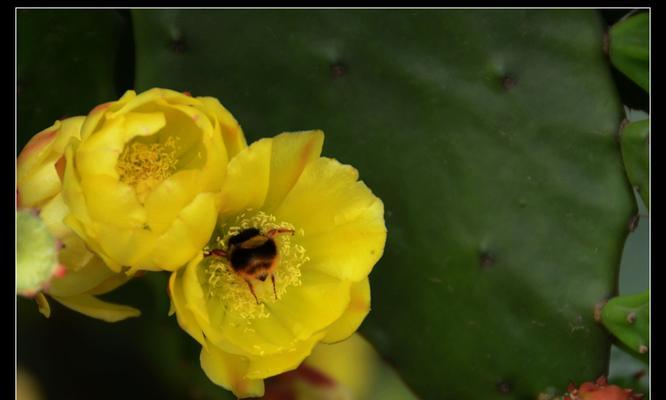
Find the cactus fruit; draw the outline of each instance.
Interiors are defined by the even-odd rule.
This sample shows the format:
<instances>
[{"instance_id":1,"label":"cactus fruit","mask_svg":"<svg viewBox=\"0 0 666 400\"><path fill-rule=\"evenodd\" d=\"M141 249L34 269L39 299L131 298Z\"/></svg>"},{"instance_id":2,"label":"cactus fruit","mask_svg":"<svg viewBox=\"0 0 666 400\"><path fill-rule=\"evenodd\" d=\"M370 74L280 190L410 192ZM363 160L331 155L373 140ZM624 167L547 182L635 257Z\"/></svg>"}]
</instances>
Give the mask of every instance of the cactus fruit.
<instances>
[{"instance_id":1,"label":"cactus fruit","mask_svg":"<svg viewBox=\"0 0 666 400\"><path fill-rule=\"evenodd\" d=\"M639 294L621 296L610 299L601 311L601 320L604 326L626 346L637 354L642 355L644 360L647 361L647 354L649 350L649 289Z\"/></svg>"},{"instance_id":2,"label":"cactus fruit","mask_svg":"<svg viewBox=\"0 0 666 400\"><path fill-rule=\"evenodd\" d=\"M648 119L627 123L620 132L621 136L620 139L623 159L628 178L632 185L637 189L644 204L649 210L649 185L650 181L649 170L649 134L650 122Z\"/></svg>"},{"instance_id":3,"label":"cactus fruit","mask_svg":"<svg viewBox=\"0 0 666 400\"><path fill-rule=\"evenodd\" d=\"M60 245L50 232L45 224L33 210L20 210L16 212L17 244L16 277L16 289L18 294L28 297L34 297L40 291L47 286L54 275L59 274L62 268L58 262L58 250ZM41 296L37 301L42 301Z\"/></svg>"}]
</instances>

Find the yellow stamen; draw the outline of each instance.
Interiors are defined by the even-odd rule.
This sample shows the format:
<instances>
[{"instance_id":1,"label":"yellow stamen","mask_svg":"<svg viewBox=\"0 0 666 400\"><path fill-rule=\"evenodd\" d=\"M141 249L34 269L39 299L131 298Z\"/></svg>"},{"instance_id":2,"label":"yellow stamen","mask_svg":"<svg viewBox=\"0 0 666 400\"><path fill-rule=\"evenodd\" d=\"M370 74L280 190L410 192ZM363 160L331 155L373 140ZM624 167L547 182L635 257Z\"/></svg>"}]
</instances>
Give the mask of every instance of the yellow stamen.
<instances>
[{"instance_id":1,"label":"yellow stamen","mask_svg":"<svg viewBox=\"0 0 666 400\"><path fill-rule=\"evenodd\" d=\"M231 268L226 258L210 257L204 260L203 271L206 277L206 282L208 298L219 300L226 309L236 313L245 319L266 318L271 314L266 306L280 301L290 286L301 286L301 266L310 259L305 255L305 249L294 242L292 235L288 234L281 234L274 238L277 248L278 255L277 264L273 272L275 279L275 289L270 277L263 282L257 279L251 280L257 299L252 295L245 280ZM216 247L225 249L229 238L248 228L257 228L263 233L280 228L295 229L292 225L285 222L276 223L276 217L260 211L248 210L234 218L231 223L222 227L223 237L218 237ZM302 236L303 231L295 233Z\"/></svg>"},{"instance_id":2,"label":"yellow stamen","mask_svg":"<svg viewBox=\"0 0 666 400\"><path fill-rule=\"evenodd\" d=\"M130 144L126 145L118 160L116 168L120 176L120 181L133 186L140 202L143 203L150 192L163 181L175 172L178 160L175 154L177 149L175 137L170 136L164 143L152 143L148 144L136 141Z\"/></svg>"}]
</instances>

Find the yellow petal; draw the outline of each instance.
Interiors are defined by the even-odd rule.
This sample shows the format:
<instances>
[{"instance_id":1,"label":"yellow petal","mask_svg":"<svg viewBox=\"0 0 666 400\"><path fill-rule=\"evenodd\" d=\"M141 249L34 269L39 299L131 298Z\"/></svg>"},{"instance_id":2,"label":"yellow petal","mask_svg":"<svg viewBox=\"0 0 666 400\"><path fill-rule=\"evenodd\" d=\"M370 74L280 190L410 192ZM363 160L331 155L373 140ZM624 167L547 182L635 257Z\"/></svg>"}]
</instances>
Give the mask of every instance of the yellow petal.
<instances>
[{"instance_id":1,"label":"yellow petal","mask_svg":"<svg viewBox=\"0 0 666 400\"><path fill-rule=\"evenodd\" d=\"M73 117L61 121L57 121L54 125L35 135L23 149L17 159L17 187L19 194L20 205L24 207L40 207L42 204L60 191L61 183L55 164L62 158L66 146L72 137L78 138L83 117Z\"/></svg>"},{"instance_id":2,"label":"yellow petal","mask_svg":"<svg viewBox=\"0 0 666 400\"><path fill-rule=\"evenodd\" d=\"M240 126L231 113L224 107L220 103L216 98L208 97L196 97L203 105L205 111L214 119L218 122L218 126L226 147L228 156L230 159L247 147L246 141Z\"/></svg>"},{"instance_id":3,"label":"yellow petal","mask_svg":"<svg viewBox=\"0 0 666 400\"><path fill-rule=\"evenodd\" d=\"M169 280L169 290L173 311L175 311L179 326L203 346L206 346L202 331L194 316L188 306L188 303L184 295L182 284L182 276L185 270L181 269L180 271L173 272Z\"/></svg>"},{"instance_id":4,"label":"yellow petal","mask_svg":"<svg viewBox=\"0 0 666 400\"><path fill-rule=\"evenodd\" d=\"M131 112L149 103L159 101L160 99L164 99L169 96L175 96L183 94L167 89L153 88L134 96L127 96L127 100L123 102L122 106L118 107L112 111L107 112L106 116L108 119L112 119L124 114ZM121 103L120 99L117 103ZM125 97L123 95L122 101Z\"/></svg>"},{"instance_id":5,"label":"yellow petal","mask_svg":"<svg viewBox=\"0 0 666 400\"><path fill-rule=\"evenodd\" d=\"M80 270L85 267L96 258L94 253L90 251L81 238L76 234L70 231L63 237L61 237L62 245L59 254L59 262L66 267L68 271L73 272ZM100 266L105 266L102 262Z\"/></svg>"},{"instance_id":6,"label":"yellow petal","mask_svg":"<svg viewBox=\"0 0 666 400\"><path fill-rule=\"evenodd\" d=\"M61 121L56 121L53 125L34 135L23 148L17 158L17 180L20 182L27 178L34 170L36 166L42 163L43 159L49 155L50 151L50 146L60 133Z\"/></svg>"},{"instance_id":7,"label":"yellow petal","mask_svg":"<svg viewBox=\"0 0 666 400\"><path fill-rule=\"evenodd\" d=\"M118 179L118 173L116 169L117 161L125 146L129 141L138 136L152 136L166 125L166 120L164 114L160 112L153 113L129 113L107 121L102 128L92 134L79 146L76 156L76 164L78 172L82 178L91 175L106 175Z\"/></svg>"},{"instance_id":8,"label":"yellow petal","mask_svg":"<svg viewBox=\"0 0 666 400\"><path fill-rule=\"evenodd\" d=\"M301 275L302 285L295 287L290 287L281 299L273 304L269 303L265 304L271 312L270 318L276 318L293 333L294 337L299 340L304 340L338 320L349 306L350 298L350 283L313 270L303 270Z\"/></svg>"},{"instance_id":9,"label":"yellow petal","mask_svg":"<svg viewBox=\"0 0 666 400\"><path fill-rule=\"evenodd\" d=\"M118 157L121 153L125 144L123 135L119 134L123 126L123 119L116 119L107 123L99 130L78 145L75 160L77 173L81 176L102 174L118 178L118 174L116 170L116 165Z\"/></svg>"},{"instance_id":10,"label":"yellow petal","mask_svg":"<svg viewBox=\"0 0 666 400\"><path fill-rule=\"evenodd\" d=\"M268 139L263 139L254 143L248 148L231 160L227 167L227 175L220 194L220 207L219 214L224 215L232 215L249 208L258 209L263 205L268 190L270 171L270 158L272 141Z\"/></svg>"},{"instance_id":11,"label":"yellow petal","mask_svg":"<svg viewBox=\"0 0 666 400\"><path fill-rule=\"evenodd\" d=\"M101 250L94 249L104 260L105 262L113 271L120 272L116 265L138 267L150 270L158 270L158 268L145 261L155 246L156 235L144 227L140 227L133 229L123 227L119 227L108 224L96 224L97 236L88 244L97 243L101 246ZM112 265L108 262L105 256L113 260Z\"/></svg>"},{"instance_id":12,"label":"yellow petal","mask_svg":"<svg viewBox=\"0 0 666 400\"><path fill-rule=\"evenodd\" d=\"M184 269L184 273L182 275L178 275L177 279L182 279L182 287L184 298L186 301L185 305L187 306L197 320L200 326L205 326L209 324L209 321L206 302L202 287L198 277L198 270L199 264L203 258L202 252L199 252L188 264Z\"/></svg>"},{"instance_id":13,"label":"yellow petal","mask_svg":"<svg viewBox=\"0 0 666 400\"><path fill-rule=\"evenodd\" d=\"M344 280L358 281L368 276L374 266L382 256L386 239L386 230L383 218L383 206L382 202L377 202L362 215L355 220L335 227L333 231L311 235L305 234L299 243L306 248L311 261L304 268L313 268Z\"/></svg>"},{"instance_id":14,"label":"yellow petal","mask_svg":"<svg viewBox=\"0 0 666 400\"><path fill-rule=\"evenodd\" d=\"M202 186L203 190L208 191L219 191L222 186L226 172L229 159L228 153L218 129L214 128L213 130L204 132L203 141L205 148L205 154L206 162L201 170L203 179Z\"/></svg>"},{"instance_id":15,"label":"yellow petal","mask_svg":"<svg viewBox=\"0 0 666 400\"><path fill-rule=\"evenodd\" d=\"M227 353L217 348L214 345L210 344L203 348L200 356L201 366L208 378L216 384L230 390L239 398L260 397L264 395L264 384L262 379L249 379L245 377L249 362L246 358Z\"/></svg>"},{"instance_id":16,"label":"yellow petal","mask_svg":"<svg viewBox=\"0 0 666 400\"><path fill-rule=\"evenodd\" d=\"M386 238L386 229L383 215L384 211L383 204L363 182L357 181L358 174L355 169L328 158L320 158L307 166L294 187L274 213L279 219L288 221L297 227L304 230L304 235L298 242L306 249L311 261L303 268L313 268L344 280L359 281L367 276L375 264L382 256Z\"/></svg>"},{"instance_id":17,"label":"yellow petal","mask_svg":"<svg viewBox=\"0 0 666 400\"><path fill-rule=\"evenodd\" d=\"M325 343L335 343L346 339L354 333L358 329L370 310L370 289L369 280L366 278L352 285L351 290L351 299L348 307L342 317L326 329L326 336L321 340Z\"/></svg>"},{"instance_id":18,"label":"yellow petal","mask_svg":"<svg viewBox=\"0 0 666 400\"><path fill-rule=\"evenodd\" d=\"M49 303L46 297L42 292L38 292L35 296L35 300L38 306L38 311L42 314L47 318L49 318L51 312Z\"/></svg>"},{"instance_id":19,"label":"yellow petal","mask_svg":"<svg viewBox=\"0 0 666 400\"><path fill-rule=\"evenodd\" d=\"M213 299L208 300L207 307L209 322L202 325L206 337L218 347L232 353L260 356L283 353L293 347L295 343L308 339L340 318L348 307L350 296L350 283L342 281L316 271L308 271L303 273L301 286L289 288L283 297L275 304L265 303L269 316L265 318L246 319Z\"/></svg>"},{"instance_id":20,"label":"yellow petal","mask_svg":"<svg viewBox=\"0 0 666 400\"><path fill-rule=\"evenodd\" d=\"M33 170L31 175L25 179L18 182L18 187L21 207L39 207L43 201L47 200L55 195L59 193L61 184L60 179L55 168L55 163L47 163L38 166Z\"/></svg>"},{"instance_id":21,"label":"yellow petal","mask_svg":"<svg viewBox=\"0 0 666 400\"><path fill-rule=\"evenodd\" d=\"M68 297L52 296L52 298L69 308L88 316L110 322L117 322L132 317L138 317L141 313L139 310L132 307L110 303L100 300L95 297L88 295L80 295Z\"/></svg>"},{"instance_id":22,"label":"yellow petal","mask_svg":"<svg viewBox=\"0 0 666 400\"><path fill-rule=\"evenodd\" d=\"M137 199L134 191L131 186L119 182L111 176L99 175L89 175L81 180L81 187L86 197L86 203L90 217L102 224L111 224L115 226L130 229L143 226L146 221L146 212Z\"/></svg>"},{"instance_id":23,"label":"yellow petal","mask_svg":"<svg viewBox=\"0 0 666 400\"><path fill-rule=\"evenodd\" d=\"M136 97L136 93L132 90L128 90L124 94L118 101L104 103L97 106L89 112L81 128L81 139L85 139L96 130L99 124L103 121L103 117L108 113L118 109Z\"/></svg>"},{"instance_id":24,"label":"yellow petal","mask_svg":"<svg viewBox=\"0 0 666 400\"><path fill-rule=\"evenodd\" d=\"M123 273L116 273L108 278L92 289L87 293L94 296L101 295L112 291L126 283L134 276L129 274Z\"/></svg>"},{"instance_id":25,"label":"yellow petal","mask_svg":"<svg viewBox=\"0 0 666 400\"><path fill-rule=\"evenodd\" d=\"M67 218L71 216L75 217L81 223L89 225L91 221L88 213L85 196L84 195L73 163L74 153L77 147L75 142L72 146L67 148L65 153L66 161L66 165L64 175L62 192L65 203L68 207L71 214ZM70 226L67 222L66 225Z\"/></svg>"},{"instance_id":26,"label":"yellow petal","mask_svg":"<svg viewBox=\"0 0 666 400\"><path fill-rule=\"evenodd\" d=\"M317 345L304 363L307 366L323 373L346 389L350 398L358 399L383 398L376 393L379 375L383 369L388 367L383 366L380 358L372 346L360 334L354 334L345 341L331 345L323 344ZM413 399L414 396L402 395L402 392L391 398L396 399ZM383 387L381 393L391 393ZM375 393L371 392L375 388Z\"/></svg>"},{"instance_id":27,"label":"yellow petal","mask_svg":"<svg viewBox=\"0 0 666 400\"><path fill-rule=\"evenodd\" d=\"M64 297L77 295L85 293L93 289L107 279L116 274L108 268L107 268L99 257L92 257L86 266L77 271L68 271L62 278L53 278L47 292L53 296L59 296Z\"/></svg>"},{"instance_id":28,"label":"yellow petal","mask_svg":"<svg viewBox=\"0 0 666 400\"><path fill-rule=\"evenodd\" d=\"M72 214L70 214L65 218L64 223L74 231L79 237L85 241L87 246L99 256L109 268L115 272L120 272L122 268L122 264L116 261L109 256L98 242L93 239L97 234L98 225L91 223L86 226Z\"/></svg>"},{"instance_id":29,"label":"yellow petal","mask_svg":"<svg viewBox=\"0 0 666 400\"><path fill-rule=\"evenodd\" d=\"M200 182L199 175L199 171L193 170L184 170L177 172L166 179L157 186L148 196L144 204L147 214L147 223L153 232L160 234L170 227L174 220L183 209L186 206L190 203L199 192Z\"/></svg>"},{"instance_id":30,"label":"yellow petal","mask_svg":"<svg viewBox=\"0 0 666 400\"><path fill-rule=\"evenodd\" d=\"M266 197L264 209L269 212L279 205L296 183L306 166L315 160L320 156L324 139L324 134L320 131L307 131L303 132L293 132L280 134L273 138L270 169L270 181L269 190Z\"/></svg>"},{"instance_id":31,"label":"yellow petal","mask_svg":"<svg viewBox=\"0 0 666 400\"><path fill-rule=\"evenodd\" d=\"M284 372L295 369L302 363L305 358L309 356L313 348L321 339L323 335L322 333L314 335L305 341L299 343L284 353L268 355L266 356L250 357L250 363L247 369L246 378L253 379L262 379L277 375Z\"/></svg>"},{"instance_id":32,"label":"yellow petal","mask_svg":"<svg viewBox=\"0 0 666 400\"><path fill-rule=\"evenodd\" d=\"M231 310L227 310L224 305L212 299L208 301L208 311L209 323L203 325L204 333L208 339L221 349L235 354L258 355L279 353L292 346L296 339L291 331L276 318L258 318L247 320Z\"/></svg>"},{"instance_id":33,"label":"yellow petal","mask_svg":"<svg viewBox=\"0 0 666 400\"><path fill-rule=\"evenodd\" d=\"M211 193L200 193L190 204L181 211L168 230L156 241L155 246L148 260L142 264L149 266L153 266L172 271L184 265L199 253L210 239L212 233L215 227L216 217L215 195Z\"/></svg>"},{"instance_id":34,"label":"yellow petal","mask_svg":"<svg viewBox=\"0 0 666 400\"><path fill-rule=\"evenodd\" d=\"M61 120L60 132L51 147L51 151L59 155L63 155L66 148L72 137L80 139L80 133L82 125L85 120L85 116L78 116L76 117L72 117Z\"/></svg>"},{"instance_id":35,"label":"yellow petal","mask_svg":"<svg viewBox=\"0 0 666 400\"><path fill-rule=\"evenodd\" d=\"M151 108L156 110L166 118L166 125L159 131L158 138L162 140L172 137L175 141L174 155L179 161L178 168L198 168L203 162L202 156L198 161L193 158L202 148L202 143L203 133L212 131L213 127L203 112L191 106L171 104L163 100L160 100L150 104ZM226 152L222 148L223 154L226 160Z\"/></svg>"},{"instance_id":36,"label":"yellow petal","mask_svg":"<svg viewBox=\"0 0 666 400\"><path fill-rule=\"evenodd\" d=\"M69 209L65 204L61 191L57 195L44 204L40 211L40 216L53 236L57 238L63 238L71 231L64 223L64 219L69 213Z\"/></svg>"}]
</instances>

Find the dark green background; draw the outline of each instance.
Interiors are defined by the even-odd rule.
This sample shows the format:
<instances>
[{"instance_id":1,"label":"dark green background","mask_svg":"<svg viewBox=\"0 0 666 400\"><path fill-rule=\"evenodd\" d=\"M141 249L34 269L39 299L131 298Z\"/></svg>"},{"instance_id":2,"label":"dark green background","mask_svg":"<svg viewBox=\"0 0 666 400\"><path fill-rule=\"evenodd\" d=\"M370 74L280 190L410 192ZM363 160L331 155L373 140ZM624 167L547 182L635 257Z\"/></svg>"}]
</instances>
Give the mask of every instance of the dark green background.
<instances>
[{"instance_id":1,"label":"dark green background","mask_svg":"<svg viewBox=\"0 0 666 400\"><path fill-rule=\"evenodd\" d=\"M250 141L284 131L323 127L328 136L323 153L358 167L367 183L386 203L389 238L385 255L372 276L373 310L362 330L385 355L425 398L528 398L536 386L544 388L561 371L584 377L602 372L609 342L585 313L598 296L612 293L624 235L621 231L633 208L629 190L622 189L620 158L611 137L621 115L619 102L641 108L647 96L602 61L603 54L590 54L605 26L621 16L618 12L426 11L163 11L21 10L18 14L18 147L60 117L86 114L94 105L117 98L127 89L160 86L218 97L240 121ZM150 274L108 296L141 307L145 317L112 325L86 318L52 303L53 317L45 321L28 300L18 299L18 362L36 375L50 398L200 398L222 392L206 381L197 364L198 348L166 315L165 274ZM621 292L631 293L647 286L646 220L630 238L623 260ZM602 242L606 259L600 264L578 258ZM574 150L602 147L601 153L572 152L554 155L550 149ZM566 336L561 328L572 322L585 327ZM609 187L614 191L610 205L599 202ZM593 168L582 173L566 166L570 163ZM591 236L601 239L611 231L608 241L584 241ZM555 225L540 217L544 214L563 223ZM581 265L595 270L581 274ZM540 324L557 327L545 332ZM609 139L588 134L597 131Z\"/></svg>"}]
</instances>

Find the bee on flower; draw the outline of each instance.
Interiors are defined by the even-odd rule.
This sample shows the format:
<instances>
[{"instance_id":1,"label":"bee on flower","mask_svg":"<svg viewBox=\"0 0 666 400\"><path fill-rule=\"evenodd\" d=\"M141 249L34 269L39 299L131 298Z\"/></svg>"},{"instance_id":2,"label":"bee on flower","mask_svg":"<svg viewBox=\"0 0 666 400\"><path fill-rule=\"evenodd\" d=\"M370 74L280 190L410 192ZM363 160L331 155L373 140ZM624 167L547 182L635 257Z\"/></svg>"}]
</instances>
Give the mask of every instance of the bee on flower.
<instances>
[{"instance_id":1,"label":"bee on flower","mask_svg":"<svg viewBox=\"0 0 666 400\"><path fill-rule=\"evenodd\" d=\"M239 397L263 396L263 380L295 368L308 356L317 343L334 343L345 339L357 330L370 309L370 291L368 275L383 253L386 237L383 204L359 178L358 171L333 159L320 156L325 135L319 131L283 133L273 138L259 140L240 152L230 161L218 198L218 221L211 240L203 251L183 269L173 272L169 284L172 306L180 326L202 345L201 366L212 381L232 391Z\"/></svg>"}]
</instances>

